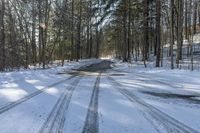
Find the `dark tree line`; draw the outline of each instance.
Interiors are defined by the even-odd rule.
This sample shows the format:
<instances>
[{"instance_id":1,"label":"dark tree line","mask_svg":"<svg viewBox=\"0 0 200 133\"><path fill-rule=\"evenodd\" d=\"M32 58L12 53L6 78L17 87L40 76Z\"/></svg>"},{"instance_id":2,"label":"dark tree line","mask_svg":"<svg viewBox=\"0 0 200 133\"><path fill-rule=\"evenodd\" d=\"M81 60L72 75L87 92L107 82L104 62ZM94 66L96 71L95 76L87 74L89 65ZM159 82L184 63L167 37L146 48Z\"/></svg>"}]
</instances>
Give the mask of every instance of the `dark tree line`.
<instances>
[{"instance_id":1,"label":"dark tree line","mask_svg":"<svg viewBox=\"0 0 200 133\"><path fill-rule=\"evenodd\" d=\"M193 36L199 32L200 22L200 2L196 0L113 0L0 0L0 71L9 70L15 68L29 68L30 65L40 66L45 69L49 63L56 60L60 60L63 66L65 60L77 61L83 58L98 58L101 56L107 56L112 55L126 62L142 60L147 67L147 62L151 60L153 55L156 62L155 66L158 67L162 66L166 51L171 63L171 68L180 67L184 53L183 49L187 48L187 56L193 65ZM187 46L183 45L183 40L187 40Z\"/></svg>"},{"instance_id":2,"label":"dark tree line","mask_svg":"<svg viewBox=\"0 0 200 133\"><path fill-rule=\"evenodd\" d=\"M82 58L91 58L93 57L98 58L99 56L101 37L102 31L100 26L103 20L103 7L108 1L94 0L2 0L0 3L0 71L9 70L14 68L18 68L22 67L27 68L31 65L38 65L45 68L48 63L55 60L61 60L63 66L64 60L75 60L77 61Z\"/></svg>"},{"instance_id":3,"label":"dark tree line","mask_svg":"<svg viewBox=\"0 0 200 133\"><path fill-rule=\"evenodd\" d=\"M180 63L182 62L184 53L183 49L188 49L187 56L189 58L191 58L191 66L193 66L193 36L199 32L200 19L200 1L196 0L137 0L133 1L129 0L125 0L121 1L120 0L115 3L115 5L113 1L113 8L115 8L112 14L112 18L109 25L105 28L105 32L108 32L107 39L105 39L105 45L109 43L108 47L112 47L115 52L116 56L124 61L139 60L139 59L143 61L145 66L147 61L151 60L150 56L154 55L155 65L157 68L163 65L164 56L165 56L167 52L167 61L171 63L171 68L173 69L175 63L177 68L181 67ZM184 40L187 41L186 45L182 45Z\"/></svg>"}]
</instances>

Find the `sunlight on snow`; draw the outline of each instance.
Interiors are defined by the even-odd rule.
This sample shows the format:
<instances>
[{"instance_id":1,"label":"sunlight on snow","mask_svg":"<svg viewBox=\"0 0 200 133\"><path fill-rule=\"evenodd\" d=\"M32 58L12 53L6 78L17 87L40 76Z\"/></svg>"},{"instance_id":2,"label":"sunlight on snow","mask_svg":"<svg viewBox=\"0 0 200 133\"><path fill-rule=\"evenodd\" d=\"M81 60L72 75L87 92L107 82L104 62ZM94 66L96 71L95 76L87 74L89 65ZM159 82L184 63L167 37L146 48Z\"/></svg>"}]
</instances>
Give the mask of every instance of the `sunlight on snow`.
<instances>
[{"instance_id":1,"label":"sunlight on snow","mask_svg":"<svg viewBox=\"0 0 200 133\"><path fill-rule=\"evenodd\" d=\"M109 88L111 86L108 84L102 83L99 85L103 88Z\"/></svg>"},{"instance_id":2,"label":"sunlight on snow","mask_svg":"<svg viewBox=\"0 0 200 133\"><path fill-rule=\"evenodd\" d=\"M112 56L108 56L106 57L101 57L100 59L104 60L108 60L114 58Z\"/></svg>"},{"instance_id":3,"label":"sunlight on snow","mask_svg":"<svg viewBox=\"0 0 200 133\"><path fill-rule=\"evenodd\" d=\"M10 87L14 88L12 87L17 87L19 86L15 83L11 83L7 84L4 84L0 86L3 88L7 87L5 88L12 88Z\"/></svg>"},{"instance_id":4,"label":"sunlight on snow","mask_svg":"<svg viewBox=\"0 0 200 133\"><path fill-rule=\"evenodd\" d=\"M40 81L38 80L24 80L27 82L32 84L37 83Z\"/></svg>"},{"instance_id":5,"label":"sunlight on snow","mask_svg":"<svg viewBox=\"0 0 200 133\"><path fill-rule=\"evenodd\" d=\"M58 89L54 88L50 88L45 91L45 92L52 95L55 95L59 93Z\"/></svg>"},{"instance_id":6,"label":"sunlight on snow","mask_svg":"<svg viewBox=\"0 0 200 133\"><path fill-rule=\"evenodd\" d=\"M3 89L1 90L0 91L0 97L4 97L10 101L14 101L19 99L25 96L26 94L27 96L27 92L23 90L15 89Z\"/></svg>"}]
</instances>

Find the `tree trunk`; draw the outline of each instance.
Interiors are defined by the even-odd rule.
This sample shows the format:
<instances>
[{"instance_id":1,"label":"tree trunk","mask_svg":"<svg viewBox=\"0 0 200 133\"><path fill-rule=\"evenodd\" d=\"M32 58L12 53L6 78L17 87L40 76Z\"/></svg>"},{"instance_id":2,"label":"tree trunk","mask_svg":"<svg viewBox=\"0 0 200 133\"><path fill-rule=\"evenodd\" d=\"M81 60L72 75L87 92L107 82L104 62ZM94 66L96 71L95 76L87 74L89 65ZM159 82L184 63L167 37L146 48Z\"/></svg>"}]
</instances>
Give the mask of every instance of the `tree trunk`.
<instances>
[{"instance_id":1,"label":"tree trunk","mask_svg":"<svg viewBox=\"0 0 200 133\"><path fill-rule=\"evenodd\" d=\"M128 34L127 41L128 47L127 45L128 49L128 52L127 50L128 54L128 57L127 57L130 62L131 59L131 55L130 57L131 52L130 48L131 50L130 44L130 40L131 36L130 38L131 34L131 0L128 0Z\"/></svg>"},{"instance_id":2,"label":"tree trunk","mask_svg":"<svg viewBox=\"0 0 200 133\"><path fill-rule=\"evenodd\" d=\"M171 30L170 41L171 41L170 45L170 49L171 53L170 51L171 55L171 69L174 69L174 57L172 56L174 56L173 52L174 40L174 0L171 0Z\"/></svg>"},{"instance_id":3,"label":"tree trunk","mask_svg":"<svg viewBox=\"0 0 200 133\"><path fill-rule=\"evenodd\" d=\"M183 31L183 2L182 0L178 0L177 3L178 8L177 21L177 59L176 57L177 69L179 66L179 61L182 60L182 53L183 37L182 33Z\"/></svg>"},{"instance_id":4,"label":"tree trunk","mask_svg":"<svg viewBox=\"0 0 200 133\"><path fill-rule=\"evenodd\" d=\"M0 3L0 71L3 71L5 68L5 57L6 59L5 54L5 35L4 22L5 8L5 0L1 0Z\"/></svg>"},{"instance_id":5,"label":"tree trunk","mask_svg":"<svg viewBox=\"0 0 200 133\"><path fill-rule=\"evenodd\" d=\"M149 17L148 19L149 15L149 0L144 0L144 58L143 56L144 60L148 60L149 45Z\"/></svg>"},{"instance_id":6,"label":"tree trunk","mask_svg":"<svg viewBox=\"0 0 200 133\"><path fill-rule=\"evenodd\" d=\"M194 8L193 19L193 33L196 34L197 24L196 25L197 19L197 10L198 4L195 0L194 4Z\"/></svg>"},{"instance_id":7,"label":"tree trunk","mask_svg":"<svg viewBox=\"0 0 200 133\"><path fill-rule=\"evenodd\" d=\"M126 62L127 62L127 23L128 11L127 13L128 5L128 1L126 0L124 0L123 5L123 9L124 7L123 12L124 12L123 15L123 40L122 44L123 48L123 61Z\"/></svg>"},{"instance_id":8,"label":"tree trunk","mask_svg":"<svg viewBox=\"0 0 200 133\"><path fill-rule=\"evenodd\" d=\"M81 41L81 32L82 18L82 0L80 0L79 3L79 17L77 29L78 31L78 39L76 47L76 53L77 51L76 60L77 62L80 58L80 50L81 46L80 48L81 43L80 45Z\"/></svg>"},{"instance_id":9,"label":"tree trunk","mask_svg":"<svg viewBox=\"0 0 200 133\"><path fill-rule=\"evenodd\" d=\"M72 0L72 1L71 5L72 3L71 8L72 8L71 11L71 55L70 60L72 61L74 58L74 0Z\"/></svg>"},{"instance_id":10,"label":"tree trunk","mask_svg":"<svg viewBox=\"0 0 200 133\"><path fill-rule=\"evenodd\" d=\"M161 1L160 0L156 0L156 42L157 44L156 43L157 47L156 64L156 67L160 67L160 63L161 51L161 35L160 37L161 33L161 27L160 23L161 15Z\"/></svg>"},{"instance_id":11,"label":"tree trunk","mask_svg":"<svg viewBox=\"0 0 200 133\"><path fill-rule=\"evenodd\" d=\"M32 62L35 66L36 65L37 59L37 54L36 45L36 41L35 32L36 34L35 27L36 29L35 24L36 26L35 22L36 18L35 5L35 0L32 0L32 43L31 41L32 45Z\"/></svg>"}]
</instances>

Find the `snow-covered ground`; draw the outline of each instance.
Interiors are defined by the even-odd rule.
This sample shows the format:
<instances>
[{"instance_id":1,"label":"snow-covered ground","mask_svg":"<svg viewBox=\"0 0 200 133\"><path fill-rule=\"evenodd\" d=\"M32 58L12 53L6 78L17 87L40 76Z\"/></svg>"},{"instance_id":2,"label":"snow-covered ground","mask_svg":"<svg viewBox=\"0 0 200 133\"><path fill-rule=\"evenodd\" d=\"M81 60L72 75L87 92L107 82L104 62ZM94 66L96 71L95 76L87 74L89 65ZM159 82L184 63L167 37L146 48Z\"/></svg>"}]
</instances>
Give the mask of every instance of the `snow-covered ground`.
<instances>
[{"instance_id":1,"label":"snow-covered ground","mask_svg":"<svg viewBox=\"0 0 200 133\"><path fill-rule=\"evenodd\" d=\"M200 132L200 72L196 71L191 72L190 70L172 70L160 68L143 68L143 66L136 66L124 63L120 63L115 66L114 71L121 73L121 76L114 76L114 79L123 85L127 89L138 97L142 99L145 103L149 104L158 109L164 113L177 120L183 124L196 130ZM163 128L157 130L159 130L161 133ZM163 126L161 123L161 127Z\"/></svg>"},{"instance_id":2,"label":"snow-covered ground","mask_svg":"<svg viewBox=\"0 0 200 133\"><path fill-rule=\"evenodd\" d=\"M92 60L84 60L77 63L68 63L63 67L55 67L45 70L31 70L2 73L0 75L0 133L36 133L41 132L48 133L50 132L55 133L59 132L74 133L93 133L99 131L99 133L151 133L192 132L200 132L200 72L194 71L194 72L182 70L173 70L149 68L144 69L142 65L138 65L116 62L112 69L102 72L101 76L96 72L88 72L78 75L71 75L66 73L83 66L101 62L94 59Z\"/></svg>"}]
</instances>

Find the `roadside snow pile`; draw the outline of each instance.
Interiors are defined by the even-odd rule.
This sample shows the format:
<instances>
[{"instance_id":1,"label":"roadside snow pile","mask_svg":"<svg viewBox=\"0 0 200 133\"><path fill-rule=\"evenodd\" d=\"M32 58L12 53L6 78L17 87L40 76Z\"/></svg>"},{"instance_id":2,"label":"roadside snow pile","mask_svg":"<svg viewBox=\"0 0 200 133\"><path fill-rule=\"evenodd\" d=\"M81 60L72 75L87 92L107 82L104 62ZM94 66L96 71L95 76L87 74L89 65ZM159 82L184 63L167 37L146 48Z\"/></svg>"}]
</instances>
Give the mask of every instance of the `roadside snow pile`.
<instances>
[{"instance_id":1,"label":"roadside snow pile","mask_svg":"<svg viewBox=\"0 0 200 133\"><path fill-rule=\"evenodd\" d=\"M143 74L147 75L151 77L162 77L161 79L169 82L170 83L179 83L177 84L186 83L192 83L191 86L198 85L196 86L200 85L200 72L198 71L183 70L177 69L172 70L169 68L165 68L167 67L161 68L149 67L145 68L144 65L138 64L133 63L133 64L121 62L117 62L116 64L115 62L115 67L113 67L113 70L120 72L122 72L131 74Z\"/></svg>"},{"instance_id":2,"label":"roadside snow pile","mask_svg":"<svg viewBox=\"0 0 200 133\"><path fill-rule=\"evenodd\" d=\"M194 43L199 43L200 41L200 33L199 33L195 35L194 35L193 39Z\"/></svg>"}]
</instances>

